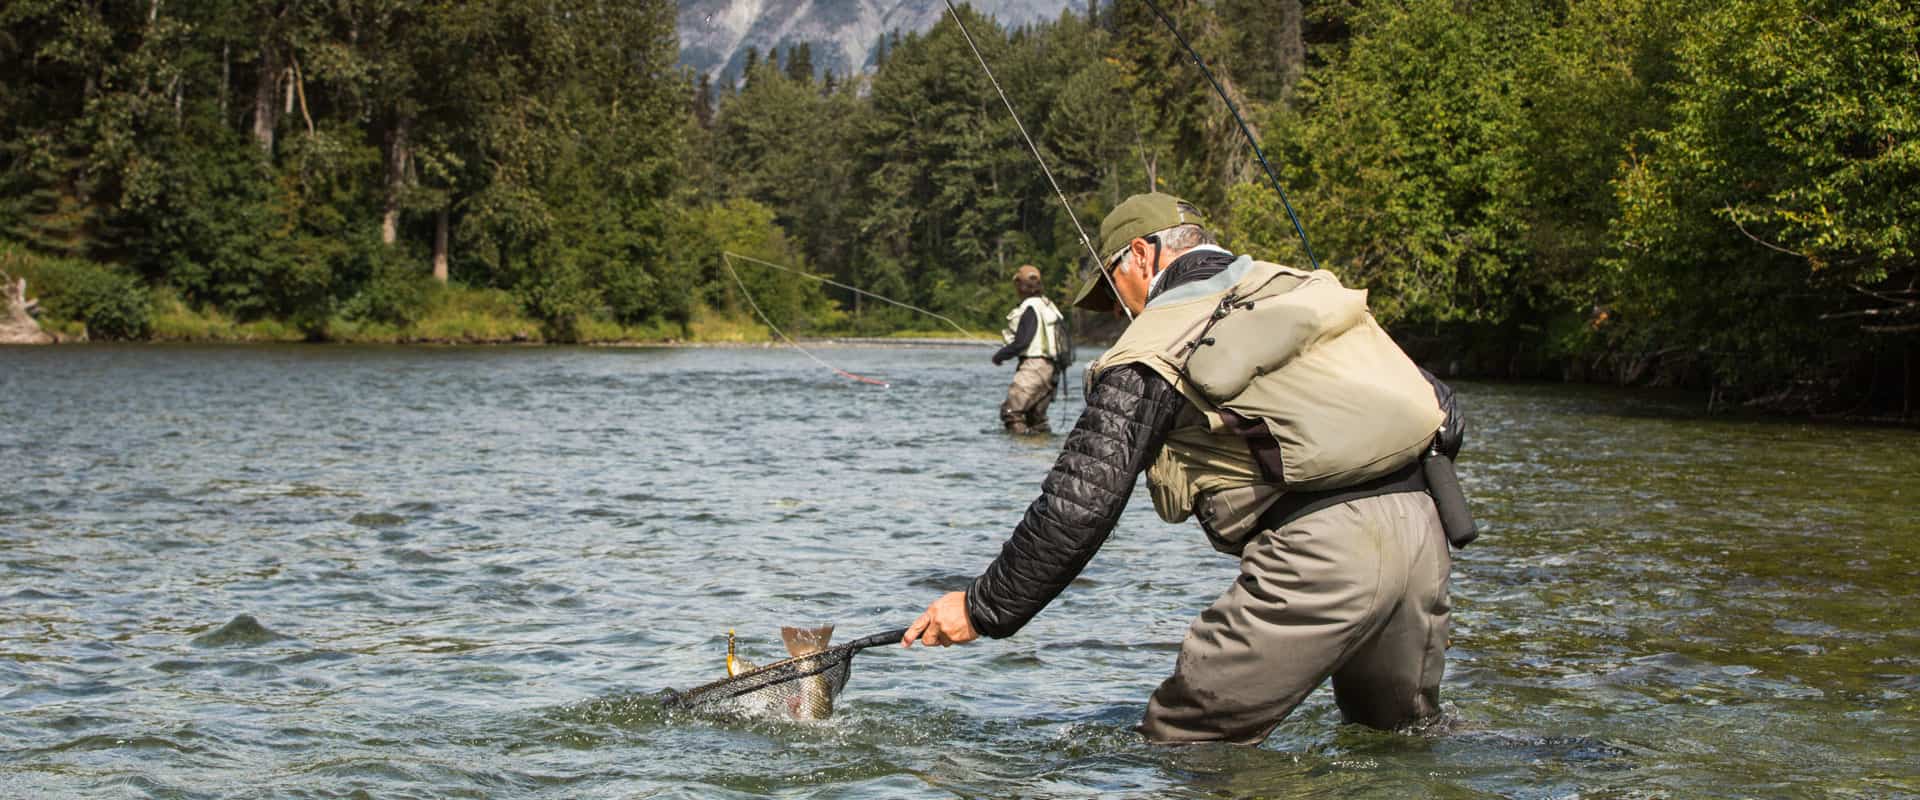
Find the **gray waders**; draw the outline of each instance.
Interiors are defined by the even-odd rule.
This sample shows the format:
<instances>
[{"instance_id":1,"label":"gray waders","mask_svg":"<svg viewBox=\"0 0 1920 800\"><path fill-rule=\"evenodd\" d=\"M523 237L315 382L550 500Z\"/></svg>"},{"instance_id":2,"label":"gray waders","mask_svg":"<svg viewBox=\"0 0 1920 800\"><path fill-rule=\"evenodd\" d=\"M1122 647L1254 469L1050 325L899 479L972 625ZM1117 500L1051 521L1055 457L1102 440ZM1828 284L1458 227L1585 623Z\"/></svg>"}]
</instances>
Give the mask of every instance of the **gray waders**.
<instances>
[{"instance_id":1,"label":"gray waders","mask_svg":"<svg viewBox=\"0 0 1920 800\"><path fill-rule=\"evenodd\" d=\"M1336 702L1347 721L1390 730L1436 716L1448 629L1450 552L1434 503L1425 492L1404 492L1361 498L1325 508L1255 535L1246 544L1237 581L1190 625L1173 674L1152 695L1140 731L1153 743L1225 742L1256 745L1326 679L1332 679Z\"/></svg>"},{"instance_id":2,"label":"gray waders","mask_svg":"<svg viewBox=\"0 0 1920 800\"><path fill-rule=\"evenodd\" d=\"M1000 409L1001 420L1008 431L1017 434L1050 432L1047 416L1059 376L1051 358L1042 357L1022 357L1019 363Z\"/></svg>"}]
</instances>

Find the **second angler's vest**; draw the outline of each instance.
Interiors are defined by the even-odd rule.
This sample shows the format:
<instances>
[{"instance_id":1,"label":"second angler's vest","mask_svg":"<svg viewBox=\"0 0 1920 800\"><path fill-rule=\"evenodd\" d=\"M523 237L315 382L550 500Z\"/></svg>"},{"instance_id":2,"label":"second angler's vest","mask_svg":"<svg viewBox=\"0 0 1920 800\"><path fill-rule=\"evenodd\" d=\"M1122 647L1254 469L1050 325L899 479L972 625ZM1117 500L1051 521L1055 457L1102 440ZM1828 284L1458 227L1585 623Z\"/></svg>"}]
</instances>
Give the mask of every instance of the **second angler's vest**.
<instances>
[{"instance_id":1,"label":"second angler's vest","mask_svg":"<svg viewBox=\"0 0 1920 800\"><path fill-rule=\"evenodd\" d=\"M1053 303L1044 297L1029 297L1011 311L1007 317L1008 327L1002 331L1003 341L1010 343L1016 338L1014 332L1026 310L1032 308L1036 314L1038 325L1034 336L1025 349L1018 355L1023 358L1032 357L1056 358L1061 338L1059 328L1064 316Z\"/></svg>"},{"instance_id":2,"label":"second angler's vest","mask_svg":"<svg viewBox=\"0 0 1920 800\"><path fill-rule=\"evenodd\" d=\"M1211 497L1229 498L1230 513L1244 523L1283 492L1337 489L1381 477L1413 462L1427 448L1444 418L1431 385L1366 310L1366 291L1345 288L1330 271L1303 272L1241 256L1219 275L1169 290L1149 303L1112 348L1088 368L1089 388L1104 369L1139 363L1169 381L1192 405L1178 418L1148 476L1156 512L1168 522L1181 522Z\"/></svg>"}]
</instances>

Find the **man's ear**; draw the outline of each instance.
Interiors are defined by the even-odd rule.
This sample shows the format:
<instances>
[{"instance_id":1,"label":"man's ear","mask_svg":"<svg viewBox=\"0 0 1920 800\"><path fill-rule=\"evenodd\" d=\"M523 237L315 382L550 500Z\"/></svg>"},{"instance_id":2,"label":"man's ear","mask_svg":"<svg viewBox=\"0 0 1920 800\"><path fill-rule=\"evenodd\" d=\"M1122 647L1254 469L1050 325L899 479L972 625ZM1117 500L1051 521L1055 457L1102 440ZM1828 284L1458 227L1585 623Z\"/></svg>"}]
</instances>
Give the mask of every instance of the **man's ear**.
<instances>
[{"instance_id":1,"label":"man's ear","mask_svg":"<svg viewBox=\"0 0 1920 800\"><path fill-rule=\"evenodd\" d=\"M1129 249L1136 264L1142 265L1142 275L1150 275L1155 265L1148 260L1152 258L1150 245L1144 238L1136 237L1129 244Z\"/></svg>"}]
</instances>

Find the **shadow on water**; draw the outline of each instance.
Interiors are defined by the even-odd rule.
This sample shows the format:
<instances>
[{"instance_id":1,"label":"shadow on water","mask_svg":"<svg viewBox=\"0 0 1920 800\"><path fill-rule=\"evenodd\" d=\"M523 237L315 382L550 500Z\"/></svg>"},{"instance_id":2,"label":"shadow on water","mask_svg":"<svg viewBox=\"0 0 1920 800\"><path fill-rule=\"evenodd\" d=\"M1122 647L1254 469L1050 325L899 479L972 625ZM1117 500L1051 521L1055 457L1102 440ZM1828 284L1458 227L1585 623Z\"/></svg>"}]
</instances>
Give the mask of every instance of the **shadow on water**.
<instances>
[{"instance_id":1,"label":"shadow on water","mask_svg":"<svg viewBox=\"0 0 1920 800\"><path fill-rule=\"evenodd\" d=\"M1016 637L943 651L889 649L862 656L832 719L816 722L669 712L652 692L723 675L727 629L761 662L781 652L779 625L835 621L846 634L903 626L937 593L962 588L992 556L1048 471L1063 437L1005 437L994 411L1007 376L968 350L848 348L834 354L851 371L887 375L892 389L852 386L781 350L94 348L0 352L0 367L26 395L9 407L18 458L0 497L0 796L309 797L1480 797L1920 797L1919 535L1910 476L1920 472L1920 432L1703 416L1697 399L1551 386L1466 384L1458 388L1475 422L1461 476L1487 532L1455 561L1446 726L1418 735L1345 727L1326 692L1311 696L1262 748L1146 746L1132 730L1193 615L1231 581L1236 568L1188 528L1161 524L1140 498L1081 579Z\"/></svg>"}]
</instances>

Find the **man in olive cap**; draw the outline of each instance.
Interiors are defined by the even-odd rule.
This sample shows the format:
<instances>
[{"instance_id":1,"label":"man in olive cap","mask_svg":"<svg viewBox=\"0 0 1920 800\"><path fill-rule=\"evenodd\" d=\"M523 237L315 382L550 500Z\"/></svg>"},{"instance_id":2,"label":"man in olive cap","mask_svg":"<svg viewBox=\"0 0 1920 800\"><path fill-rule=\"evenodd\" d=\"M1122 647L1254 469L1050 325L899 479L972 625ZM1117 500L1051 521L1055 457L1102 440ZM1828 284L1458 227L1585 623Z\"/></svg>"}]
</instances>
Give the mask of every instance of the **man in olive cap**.
<instances>
[{"instance_id":1,"label":"man in olive cap","mask_svg":"<svg viewBox=\"0 0 1920 800\"><path fill-rule=\"evenodd\" d=\"M1033 265L1023 265L1014 273L1015 288L1023 299L1007 316L1008 327L1001 332L1006 345L994 354L992 361L997 366L1012 358L1020 359L999 415L1007 431L1015 434L1048 433L1047 411L1058 381L1056 362L1062 342L1060 327L1063 317L1058 308L1045 297L1041 273Z\"/></svg>"},{"instance_id":2,"label":"man in olive cap","mask_svg":"<svg viewBox=\"0 0 1920 800\"><path fill-rule=\"evenodd\" d=\"M1200 210L1169 194L1130 196L1103 220L1099 237L1106 264L1076 293L1075 304L1095 310L1119 309L1131 319L1125 334L1088 371L1088 404L1034 501L995 560L965 590L940 596L910 627L902 644L948 645L1014 634L1074 579L1112 531L1141 471L1146 471L1156 511L1170 523L1196 516L1215 549L1240 557L1240 576L1190 626L1173 671L1150 698L1140 730L1149 741L1259 743L1315 688L1331 677L1336 701L1346 720L1385 729L1414 725L1437 716L1448 619L1449 546L1418 463L1429 448L1457 448L1457 425L1429 382L1365 312L1365 292L1344 288L1331 273L1299 271L1233 254L1216 245Z\"/></svg>"}]
</instances>

